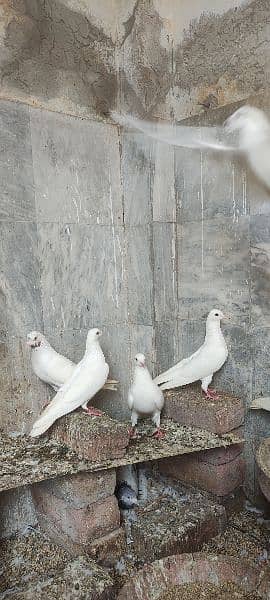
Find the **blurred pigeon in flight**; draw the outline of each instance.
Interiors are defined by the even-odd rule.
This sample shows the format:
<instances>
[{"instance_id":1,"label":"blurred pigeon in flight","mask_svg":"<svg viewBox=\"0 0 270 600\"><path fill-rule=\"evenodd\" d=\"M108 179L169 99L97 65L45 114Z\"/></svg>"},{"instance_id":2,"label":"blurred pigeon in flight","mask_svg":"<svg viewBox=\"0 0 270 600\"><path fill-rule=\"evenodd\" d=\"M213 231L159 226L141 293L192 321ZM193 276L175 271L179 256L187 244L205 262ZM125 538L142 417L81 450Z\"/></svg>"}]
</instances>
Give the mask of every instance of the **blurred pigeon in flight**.
<instances>
[{"instance_id":1,"label":"blurred pigeon in flight","mask_svg":"<svg viewBox=\"0 0 270 600\"><path fill-rule=\"evenodd\" d=\"M168 123L152 122L136 118L127 114L111 113L113 120L122 126L140 130L147 136L171 145L190 148L209 149L219 152L229 152L244 156L257 178L270 190L270 123L264 112L258 108L245 105L236 110L225 122L224 127L201 127L178 125ZM225 139L221 143L220 138ZM226 143L229 137L230 143Z\"/></svg>"}]
</instances>

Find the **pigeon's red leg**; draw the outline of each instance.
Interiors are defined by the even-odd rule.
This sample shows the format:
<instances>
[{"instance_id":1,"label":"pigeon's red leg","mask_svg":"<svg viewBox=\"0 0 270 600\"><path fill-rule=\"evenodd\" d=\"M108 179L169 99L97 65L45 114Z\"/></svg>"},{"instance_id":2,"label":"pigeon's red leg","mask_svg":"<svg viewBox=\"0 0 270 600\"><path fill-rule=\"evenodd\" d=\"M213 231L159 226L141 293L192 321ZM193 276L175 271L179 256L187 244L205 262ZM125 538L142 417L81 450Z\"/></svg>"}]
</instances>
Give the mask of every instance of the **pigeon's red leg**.
<instances>
[{"instance_id":1,"label":"pigeon's red leg","mask_svg":"<svg viewBox=\"0 0 270 600\"><path fill-rule=\"evenodd\" d=\"M154 437L157 439L161 439L165 437L165 433L166 432L162 431L159 427L154 431L153 436Z\"/></svg>"},{"instance_id":2,"label":"pigeon's red leg","mask_svg":"<svg viewBox=\"0 0 270 600\"><path fill-rule=\"evenodd\" d=\"M206 397L206 398L216 400L220 398L220 397L216 391L217 390L211 389L211 390L208 388L206 393L203 389L203 392Z\"/></svg>"},{"instance_id":3,"label":"pigeon's red leg","mask_svg":"<svg viewBox=\"0 0 270 600\"><path fill-rule=\"evenodd\" d=\"M98 409L94 407L91 406L89 407L84 408L85 412L87 412L87 414L91 416L95 416L100 417L104 415L104 413Z\"/></svg>"}]
</instances>

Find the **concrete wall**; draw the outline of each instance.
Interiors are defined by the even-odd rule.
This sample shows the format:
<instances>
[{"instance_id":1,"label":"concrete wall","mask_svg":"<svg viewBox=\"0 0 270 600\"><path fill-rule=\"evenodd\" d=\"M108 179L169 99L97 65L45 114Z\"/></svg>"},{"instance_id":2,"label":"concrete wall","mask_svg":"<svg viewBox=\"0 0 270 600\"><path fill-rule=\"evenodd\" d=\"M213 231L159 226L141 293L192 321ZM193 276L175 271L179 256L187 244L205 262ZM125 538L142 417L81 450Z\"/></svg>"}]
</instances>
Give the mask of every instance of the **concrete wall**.
<instances>
[{"instance_id":1,"label":"concrete wall","mask_svg":"<svg viewBox=\"0 0 270 600\"><path fill-rule=\"evenodd\" d=\"M191 116L193 124L222 122L238 103L253 95L253 101L269 109L269 36L270 10L267 0L244 2L229 0L195 2L154 0L89 2L24 0L15 4L8 0L1 5L0 46L1 50L0 157L1 183L0 201L1 253L0 284L1 314L1 415L4 428L25 433L42 406L49 392L31 373L28 351L23 342L29 329L42 329L57 349L77 360L83 355L86 330L96 324L105 331L101 341L111 367L111 374L122 381L120 394L102 394L101 405L120 419L128 415L125 402L134 352L140 350L146 353L154 373L196 348L203 340L205 315L215 305L232 313L232 323L224 328L231 347L230 358L215 382L245 397L248 406L252 395L269 392L267 354L269 343L269 197L242 165L208 155L153 144L130 132L121 133L108 117L108 110L116 107L151 116L180 119ZM259 434L269 433L269 417L263 414L248 416L249 485L253 488L254 476L253 447Z\"/></svg>"}]
</instances>

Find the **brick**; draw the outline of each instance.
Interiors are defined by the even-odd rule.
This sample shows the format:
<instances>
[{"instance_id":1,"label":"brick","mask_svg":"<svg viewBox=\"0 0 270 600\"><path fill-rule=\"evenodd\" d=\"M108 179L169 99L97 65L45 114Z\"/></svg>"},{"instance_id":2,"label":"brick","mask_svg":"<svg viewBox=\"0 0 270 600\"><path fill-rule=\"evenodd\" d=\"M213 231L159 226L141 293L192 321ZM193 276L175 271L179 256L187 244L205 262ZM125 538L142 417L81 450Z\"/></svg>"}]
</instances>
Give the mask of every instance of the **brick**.
<instances>
[{"instance_id":1,"label":"brick","mask_svg":"<svg viewBox=\"0 0 270 600\"><path fill-rule=\"evenodd\" d=\"M90 504L94 503L114 494L116 482L116 473L114 469L107 471L102 471L95 473L81 473L69 476L61 477L35 484L40 493L45 492L65 501L66 504L76 509L87 508Z\"/></svg>"},{"instance_id":2,"label":"brick","mask_svg":"<svg viewBox=\"0 0 270 600\"><path fill-rule=\"evenodd\" d=\"M165 556L198 550L204 543L224 530L226 523L226 513L224 507L216 503L206 501L196 494L185 503L180 503L175 499L161 496L142 510L136 509L136 519L130 524L131 536L133 540L132 550L139 559L148 563L161 558Z\"/></svg>"},{"instance_id":3,"label":"brick","mask_svg":"<svg viewBox=\"0 0 270 600\"><path fill-rule=\"evenodd\" d=\"M77 453L79 457L95 462L99 464L108 459L120 458L124 456L129 442L128 426L113 419L105 415L98 418L92 418L80 411L65 416L54 425L52 429L52 436L59 441L69 447Z\"/></svg>"},{"instance_id":4,"label":"brick","mask_svg":"<svg viewBox=\"0 0 270 600\"><path fill-rule=\"evenodd\" d=\"M229 581L242 585L247 592L256 592L263 574L260 569L252 566L247 563L236 558L224 556L211 556L201 553L194 554L183 554L175 556L169 556L163 559L147 565L142 569L123 586L118 596L118 600L126 600L130 598L134 600L143 600L149 597L149 589L154 599L157 598L173 586L189 583L208 582L217 584ZM269 579L265 576L259 589L265 591L264 598L269 598Z\"/></svg>"},{"instance_id":5,"label":"brick","mask_svg":"<svg viewBox=\"0 0 270 600\"><path fill-rule=\"evenodd\" d=\"M116 498L112 495L104 499L80 508L75 508L64 500L56 496L48 490L45 486L39 484L32 487L32 494L36 508L37 518L41 527L49 536L55 542L66 547L75 554L79 554L82 546L89 544L94 540L107 534L120 527L120 515Z\"/></svg>"},{"instance_id":6,"label":"brick","mask_svg":"<svg viewBox=\"0 0 270 600\"><path fill-rule=\"evenodd\" d=\"M197 456L199 462L207 463L218 466L224 464L228 463L232 461L240 455L243 451L243 444L235 444L224 448L217 448L199 452Z\"/></svg>"},{"instance_id":7,"label":"brick","mask_svg":"<svg viewBox=\"0 0 270 600\"><path fill-rule=\"evenodd\" d=\"M270 479L262 472L264 471L259 470L258 473L258 480L260 488L263 494L268 501L269 503L270 501Z\"/></svg>"},{"instance_id":8,"label":"brick","mask_svg":"<svg viewBox=\"0 0 270 600\"><path fill-rule=\"evenodd\" d=\"M220 434L229 432L239 427L243 424L245 415L244 406L242 400L224 392L220 392L220 398L216 400L206 399L202 394L200 386L195 385L193 386L188 386L175 390L169 390L165 392L165 406L164 415L175 420L183 425L191 426L197 428L204 429L211 432Z\"/></svg>"},{"instance_id":9,"label":"brick","mask_svg":"<svg viewBox=\"0 0 270 600\"><path fill-rule=\"evenodd\" d=\"M112 532L95 540L85 548L88 555L98 563L104 566L108 567L112 567L118 559L126 553L127 549L125 532L121 527Z\"/></svg>"},{"instance_id":10,"label":"brick","mask_svg":"<svg viewBox=\"0 0 270 600\"><path fill-rule=\"evenodd\" d=\"M259 446L256 452L256 461L258 468L258 479L261 490L267 500L270 502L270 438L266 438L261 441Z\"/></svg>"},{"instance_id":11,"label":"brick","mask_svg":"<svg viewBox=\"0 0 270 600\"><path fill-rule=\"evenodd\" d=\"M226 496L243 483L245 472L245 463L241 453L233 459L224 463L220 462L219 457L210 456L205 463L202 456L197 456L206 454L206 452L191 455L165 459L159 462L159 466L161 473L181 481L187 484L196 486L219 496Z\"/></svg>"}]
</instances>

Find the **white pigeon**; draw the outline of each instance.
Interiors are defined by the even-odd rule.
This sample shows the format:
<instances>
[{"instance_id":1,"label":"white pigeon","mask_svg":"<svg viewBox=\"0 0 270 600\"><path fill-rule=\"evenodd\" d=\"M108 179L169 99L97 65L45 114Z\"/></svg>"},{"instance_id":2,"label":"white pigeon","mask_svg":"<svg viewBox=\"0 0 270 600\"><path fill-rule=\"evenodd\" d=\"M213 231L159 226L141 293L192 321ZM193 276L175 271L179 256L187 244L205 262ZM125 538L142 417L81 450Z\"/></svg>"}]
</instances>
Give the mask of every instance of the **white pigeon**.
<instances>
[{"instance_id":1,"label":"white pigeon","mask_svg":"<svg viewBox=\"0 0 270 600\"><path fill-rule=\"evenodd\" d=\"M131 434L132 438L136 436L135 428L139 417L152 416L152 420L156 427L156 429L153 435L158 438L163 437L164 435L160 428L160 414L164 404L164 398L162 392L153 380L146 366L145 356L142 354L137 354L135 357L135 363L134 378L128 394L128 405L131 411L131 421L132 427Z\"/></svg>"},{"instance_id":2,"label":"white pigeon","mask_svg":"<svg viewBox=\"0 0 270 600\"><path fill-rule=\"evenodd\" d=\"M154 379L154 382L160 386L162 390L177 388L201 380L202 389L207 398L219 398L215 390L209 390L208 387L212 380L213 374L221 368L227 359L228 351L226 343L220 327L220 323L224 316L222 312L217 309L212 309L208 315L206 322L206 333L203 345L192 355L182 360L174 366Z\"/></svg>"},{"instance_id":3,"label":"white pigeon","mask_svg":"<svg viewBox=\"0 0 270 600\"><path fill-rule=\"evenodd\" d=\"M263 111L257 108L246 105L236 110L225 122L224 127L204 127L184 126L167 123L153 122L135 118L130 115L122 115L115 112L111 113L113 120L122 126L137 129L152 138L171 145L190 148L211 149L215 151L236 153L245 157L252 170L265 186L270 189L270 123ZM227 142L227 138L234 132L238 132L238 136L230 141L232 145L220 142L220 136Z\"/></svg>"},{"instance_id":4,"label":"white pigeon","mask_svg":"<svg viewBox=\"0 0 270 600\"><path fill-rule=\"evenodd\" d=\"M251 405L250 404L250 409L262 409L268 411L270 411L270 397L259 397L255 399L254 399Z\"/></svg>"},{"instance_id":5,"label":"white pigeon","mask_svg":"<svg viewBox=\"0 0 270 600\"><path fill-rule=\"evenodd\" d=\"M76 364L64 356L55 351L43 334L37 331L32 331L27 336L27 345L31 347L31 361L34 373L43 381L52 386L55 391L58 391L61 386L71 377L76 367ZM104 389L109 390L117 390L116 386L118 382L114 380L109 380L104 384ZM87 407L87 413L97 416L99 416L103 413L93 407Z\"/></svg>"},{"instance_id":6,"label":"white pigeon","mask_svg":"<svg viewBox=\"0 0 270 600\"><path fill-rule=\"evenodd\" d=\"M79 362L68 381L62 386L53 399L34 424L29 436L35 437L39 436L49 429L56 420L80 407L86 408L88 402L104 385L107 379L109 371L109 367L105 360L103 353L98 340L101 334L100 329L94 328L89 331L87 336L85 353L83 359Z\"/></svg>"}]
</instances>

